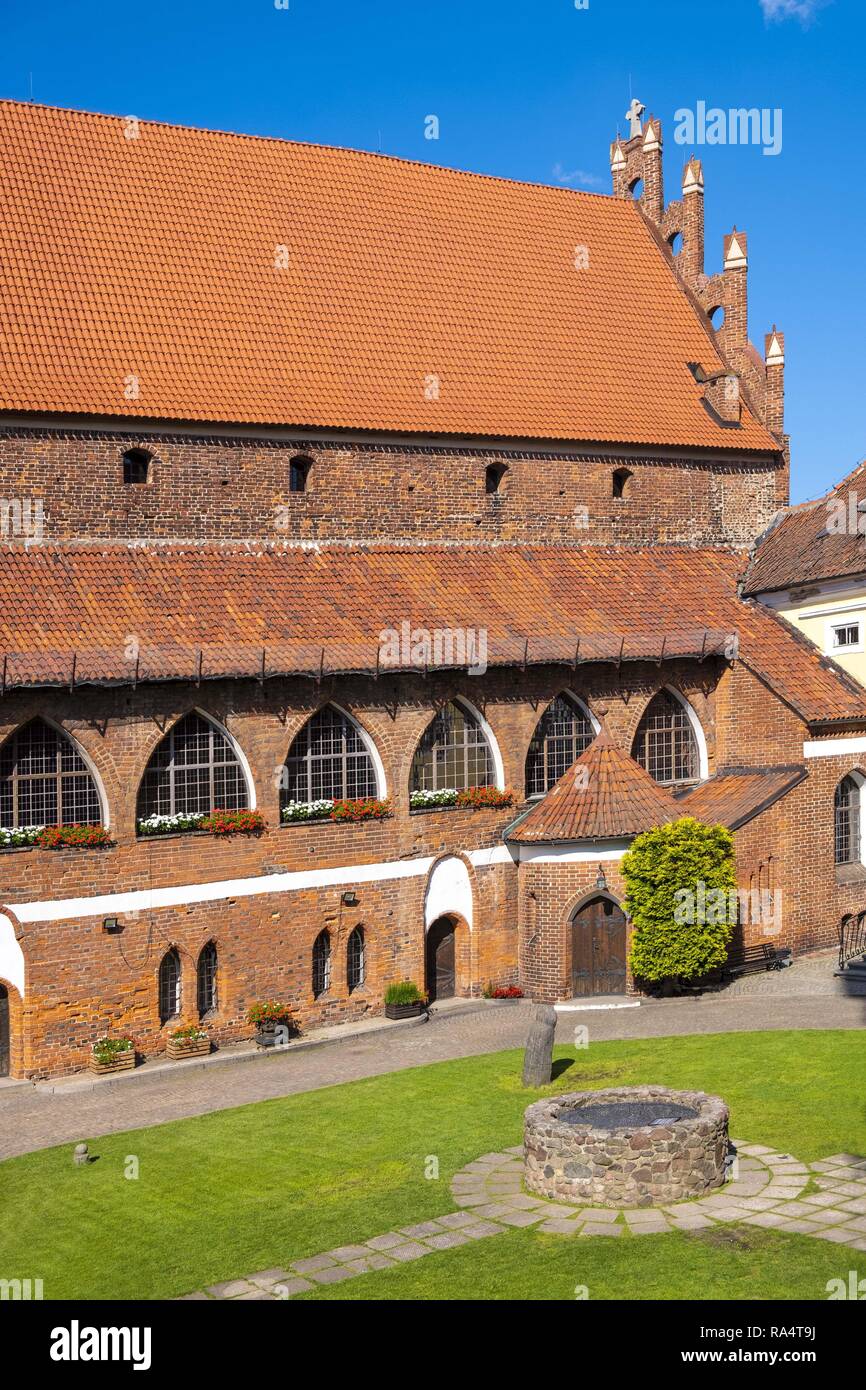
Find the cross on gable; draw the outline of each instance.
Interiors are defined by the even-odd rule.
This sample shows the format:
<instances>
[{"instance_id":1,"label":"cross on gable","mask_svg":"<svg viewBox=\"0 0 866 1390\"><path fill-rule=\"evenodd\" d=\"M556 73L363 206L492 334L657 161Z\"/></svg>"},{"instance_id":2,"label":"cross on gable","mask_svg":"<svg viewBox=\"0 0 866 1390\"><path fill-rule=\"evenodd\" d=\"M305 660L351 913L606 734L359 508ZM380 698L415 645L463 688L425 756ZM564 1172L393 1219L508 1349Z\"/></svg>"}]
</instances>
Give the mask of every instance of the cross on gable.
<instances>
[{"instance_id":1,"label":"cross on gable","mask_svg":"<svg viewBox=\"0 0 866 1390\"><path fill-rule=\"evenodd\" d=\"M628 109L625 114L626 119L630 122L630 138L641 135L641 116L646 108L637 98L633 98Z\"/></svg>"}]
</instances>

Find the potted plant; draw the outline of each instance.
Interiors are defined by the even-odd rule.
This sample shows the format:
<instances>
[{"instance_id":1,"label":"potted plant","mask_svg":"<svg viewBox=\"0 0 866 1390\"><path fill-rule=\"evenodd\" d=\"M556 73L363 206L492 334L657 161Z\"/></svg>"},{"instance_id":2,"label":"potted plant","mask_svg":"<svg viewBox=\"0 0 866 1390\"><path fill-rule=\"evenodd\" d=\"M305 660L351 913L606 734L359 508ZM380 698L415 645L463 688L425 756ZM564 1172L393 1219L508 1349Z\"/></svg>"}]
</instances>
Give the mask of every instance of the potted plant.
<instances>
[{"instance_id":1,"label":"potted plant","mask_svg":"<svg viewBox=\"0 0 866 1390\"><path fill-rule=\"evenodd\" d=\"M515 985L493 987L489 982L483 992L483 996L486 1000L498 1003L507 1003L519 1001L525 997L522 989Z\"/></svg>"},{"instance_id":2,"label":"potted plant","mask_svg":"<svg viewBox=\"0 0 866 1390\"><path fill-rule=\"evenodd\" d=\"M256 1025L256 1043L261 1048L273 1048L285 1042L290 1034L296 1030L292 1024L290 1006L275 1000L266 1000L254 1003L248 1011L248 1021Z\"/></svg>"},{"instance_id":3,"label":"potted plant","mask_svg":"<svg viewBox=\"0 0 866 1390\"><path fill-rule=\"evenodd\" d=\"M413 981L394 982L388 986L385 996L385 1016L390 1019L402 1019L420 1016L426 1009L427 1001L426 996Z\"/></svg>"},{"instance_id":4,"label":"potted plant","mask_svg":"<svg viewBox=\"0 0 866 1390\"><path fill-rule=\"evenodd\" d=\"M210 1039L208 1034L199 1024L189 1024L178 1028L170 1034L167 1044L167 1056L173 1060L179 1060L208 1055L210 1051Z\"/></svg>"},{"instance_id":5,"label":"potted plant","mask_svg":"<svg viewBox=\"0 0 866 1390\"><path fill-rule=\"evenodd\" d=\"M135 1048L133 1040L127 1037L115 1038L103 1037L94 1042L89 1061L89 1069L96 1074L104 1075L133 1069L135 1065Z\"/></svg>"}]
</instances>

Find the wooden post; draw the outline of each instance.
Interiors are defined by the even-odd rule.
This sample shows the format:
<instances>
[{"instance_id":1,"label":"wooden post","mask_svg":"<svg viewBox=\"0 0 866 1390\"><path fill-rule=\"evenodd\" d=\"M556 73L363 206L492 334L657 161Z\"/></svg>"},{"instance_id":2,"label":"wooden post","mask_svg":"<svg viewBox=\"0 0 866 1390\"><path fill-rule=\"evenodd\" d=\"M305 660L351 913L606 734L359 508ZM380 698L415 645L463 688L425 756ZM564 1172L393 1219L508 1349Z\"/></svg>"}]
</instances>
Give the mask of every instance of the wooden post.
<instances>
[{"instance_id":1,"label":"wooden post","mask_svg":"<svg viewBox=\"0 0 866 1390\"><path fill-rule=\"evenodd\" d=\"M522 1083L524 1087L541 1087L550 1083L552 1072L554 1039L557 1019L555 1007L548 1004L537 1004L534 1010L532 1023L525 1050Z\"/></svg>"}]
</instances>

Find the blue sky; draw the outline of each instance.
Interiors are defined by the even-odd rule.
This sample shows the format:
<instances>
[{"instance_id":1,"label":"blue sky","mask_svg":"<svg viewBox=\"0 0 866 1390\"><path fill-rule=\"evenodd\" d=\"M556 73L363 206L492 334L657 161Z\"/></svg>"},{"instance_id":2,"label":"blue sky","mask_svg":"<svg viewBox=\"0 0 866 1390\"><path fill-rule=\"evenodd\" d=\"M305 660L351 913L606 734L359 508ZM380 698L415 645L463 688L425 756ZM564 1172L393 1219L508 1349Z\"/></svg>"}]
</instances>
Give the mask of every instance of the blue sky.
<instances>
[{"instance_id":1,"label":"blue sky","mask_svg":"<svg viewBox=\"0 0 866 1390\"><path fill-rule=\"evenodd\" d=\"M774 320L786 333L787 427L792 435L793 501L819 493L866 455L862 316L866 299L863 186L857 158L866 111L861 59L866 46L866 4L861 0L728 0L710 5L691 0L591 0L583 10L564 0L287 0L164 0L138 5L61 0L2 0L4 40L0 61L0 96L28 98L46 103L372 150L514 178L609 191L608 146L634 93L664 122L667 197L678 196L681 166L689 151L674 142L675 111L696 106L782 109L782 149L773 157L752 145L708 145L695 151L704 161L708 272L720 269L722 236L735 223L750 234L750 336L759 347ZM439 140L425 140L425 117L439 117Z\"/></svg>"}]
</instances>

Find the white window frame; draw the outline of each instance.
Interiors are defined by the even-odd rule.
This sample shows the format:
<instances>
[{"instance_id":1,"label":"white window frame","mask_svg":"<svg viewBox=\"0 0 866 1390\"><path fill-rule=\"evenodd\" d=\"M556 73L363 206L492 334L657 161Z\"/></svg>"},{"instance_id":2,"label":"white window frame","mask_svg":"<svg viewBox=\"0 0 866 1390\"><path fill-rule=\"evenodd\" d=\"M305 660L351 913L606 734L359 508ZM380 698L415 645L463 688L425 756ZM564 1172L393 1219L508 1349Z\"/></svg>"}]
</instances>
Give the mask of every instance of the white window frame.
<instances>
[{"instance_id":1,"label":"white window frame","mask_svg":"<svg viewBox=\"0 0 866 1390\"><path fill-rule=\"evenodd\" d=\"M845 654L860 653L864 652L864 619L858 614L849 616L837 615L827 620L825 624L825 641L824 646L825 654L832 657ZM856 625L858 633L858 638L857 642L840 645L835 644L835 633L842 629L849 628Z\"/></svg>"}]
</instances>

